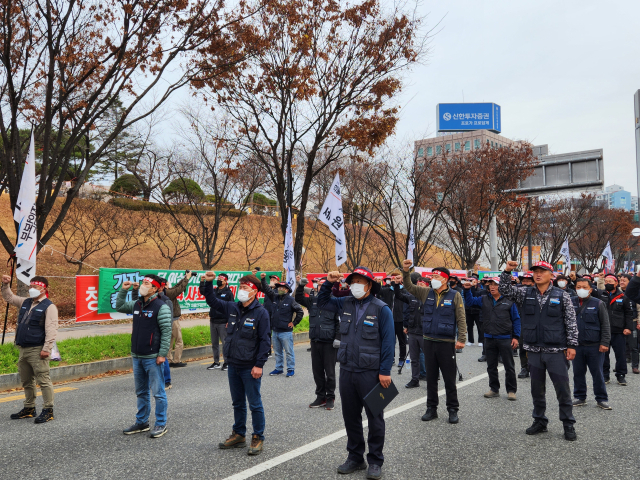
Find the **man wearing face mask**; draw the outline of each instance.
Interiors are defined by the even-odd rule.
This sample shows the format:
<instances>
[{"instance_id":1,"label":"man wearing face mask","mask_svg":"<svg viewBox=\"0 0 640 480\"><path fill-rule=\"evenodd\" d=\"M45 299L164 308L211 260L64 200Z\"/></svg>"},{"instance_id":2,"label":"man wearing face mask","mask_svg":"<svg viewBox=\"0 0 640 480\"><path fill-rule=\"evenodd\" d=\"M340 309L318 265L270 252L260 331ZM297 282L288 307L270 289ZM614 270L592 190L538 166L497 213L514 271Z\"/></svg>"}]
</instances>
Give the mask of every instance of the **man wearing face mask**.
<instances>
[{"instance_id":1,"label":"man wearing face mask","mask_svg":"<svg viewBox=\"0 0 640 480\"><path fill-rule=\"evenodd\" d=\"M576 296L576 292L573 288L569 287L569 280L565 275L561 274L556 277L556 281L555 282L558 288L562 289L562 290L567 292L572 297Z\"/></svg>"},{"instance_id":2,"label":"man wearing face mask","mask_svg":"<svg viewBox=\"0 0 640 480\"><path fill-rule=\"evenodd\" d=\"M127 293L133 282L125 281L116 298L116 310L121 313L133 314L133 321L131 343L131 350L138 411L136 415L136 423L122 432L127 435L149 431L150 402L150 389L155 399L155 411L156 423L149 436L154 439L163 436L167 430L167 400L165 388L164 364L170 346L171 332L171 310L168 304L157 297L164 279L155 275L147 275L139 289L140 299L133 301L126 301Z\"/></svg>"},{"instance_id":3,"label":"man wearing face mask","mask_svg":"<svg viewBox=\"0 0 640 480\"><path fill-rule=\"evenodd\" d=\"M30 283L29 298L20 297L13 294L9 285L12 277L2 275L2 296L7 303L19 308L15 343L19 350L18 371L25 395L24 405L21 411L10 416L11 419L36 418L36 384L40 385L43 401L43 408L39 416L34 420L38 424L53 420L54 393L50 375L49 357L57 334L58 326L58 312L56 306L48 299L48 281L45 277L34 276Z\"/></svg>"},{"instance_id":4,"label":"man wearing face mask","mask_svg":"<svg viewBox=\"0 0 640 480\"><path fill-rule=\"evenodd\" d=\"M284 358L286 354L287 371L286 378L294 376L295 372L295 356L293 346L293 329L303 319L303 309L293 298L290 294L292 290L287 283L276 283L276 294L271 289L265 292L265 296L270 297L273 303L271 318L273 348L276 359L276 364L275 369L268 375L273 376L284 374Z\"/></svg>"},{"instance_id":5,"label":"man wearing face mask","mask_svg":"<svg viewBox=\"0 0 640 480\"><path fill-rule=\"evenodd\" d=\"M633 374L640 374L639 366L640 362L640 354L638 342L637 328L638 324L638 303L626 296L625 297L629 302L632 308L633 314L633 323L632 334L626 337L627 362L631 361L632 367ZM619 280L620 284L620 288L626 295L626 290L632 277L630 274L622 274Z\"/></svg>"},{"instance_id":6,"label":"man wearing face mask","mask_svg":"<svg viewBox=\"0 0 640 480\"><path fill-rule=\"evenodd\" d=\"M264 307L267 311L271 319L273 312L273 306L274 308L273 300L276 295L275 289L275 285L280 282L280 278L276 275L269 276L269 284L266 283L266 273L260 273L262 291L264 295L263 304ZM271 358L273 355L273 342L271 342L270 352L269 350L268 358ZM273 333L270 330L269 335L272 340Z\"/></svg>"},{"instance_id":7,"label":"man wearing face mask","mask_svg":"<svg viewBox=\"0 0 640 480\"><path fill-rule=\"evenodd\" d=\"M530 377L528 362L527 352L524 348L524 342L520 340L519 349L519 355L521 367L521 370L518 375L518 378L526 378ZM521 281L520 288L533 287L535 284L533 280L533 274L530 272L526 272L522 277ZM518 311L520 317L522 318L522 305L516 304Z\"/></svg>"},{"instance_id":8,"label":"man wearing face mask","mask_svg":"<svg viewBox=\"0 0 640 480\"><path fill-rule=\"evenodd\" d=\"M600 281L604 280L604 291L600 291L600 297L606 304L608 313L611 332L611 339L610 344L615 356L615 373L618 384L622 386L626 386L627 363L626 360L626 336L632 333L634 313L633 308L629 300L618 286L618 278L612 273L607 274L601 273L598 276ZM605 354L603 369L605 382L609 384L610 378L610 354Z\"/></svg>"},{"instance_id":9,"label":"man wearing face mask","mask_svg":"<svg viewBox=\"0 0 640 480\"><path fill-rule=\"evenodd\" d=\"M587 390L586 377L587 367L591 374L593 382L593 391L598 407L607 410L611 410L608 401L608 397L604 380L603 369L604 356L608 352L610 337L609 319L606 306L601 300L591 297L591 282L587 279L577 279L576 284L577 295L572 300L576 311L578 331L578 340L579 344L576 350L576 356L572 363L574 376L574 398L573 403L574 407L586 405Z\"/></svg>"},{"instance_id":10,"label":"man wearing face mask","mask_svg":"<svg viewBox=\"0 0 640 480\"><path fill-rule=\"evenodd\" d=\"M404 303L395 301L394 289L398 288L402 289L402 286L396 286L394 282L394 278L400 278L400 272L396 270L389 273L389 276L383 280L384 285L380 289L376 297L380 299L387 304L392 311L394 319L394 326L396 335L399 345L399 360L398 365L401 366L406 358L407 339L403 329L403 313ZM391 365L395 365L395 354L394 359Z\"/></svg>"},{"instance_id":11,"label":"man wearing face mask","mask_svg":"<svg viewBox=\"0 0 640 480\"><path fill-rule=\"evenodd\" d=\"M262 287L261 281L253 275L248 275L241 278L237 302L222 302L213 293L212 281L215 277L215 272L207 272L204 276L203 293L209 306L223 311L229 319L227 326L227 335L223 348L224 356L228 363L228 377L234 413L234 421L232 433L224 442L219 443L219 449L242 448L246 446L246 433L247 401L251 410L253 431L247 455L259 455L263 449L265 422L265 416L260 391L263 372L270 346L269 332L270 328L269 315L257 299L257 295Z\"/></svg>"},{"instance_id":12,"label":"man wearing face mask","mask_svg":"<svg viewBox=\"0 0 640 480\"><path fill-rule=\"evenodd\" d=\"M362 415L363 406L368 419L368 480L381 478L381 468L384 462L383 450L385 435L384 411L375 417L362 400L379 382L383 388L388 388L391 383L390 369L394 353L394 324L392 312L386 303L375 297L381 287L370 270L365 267L359 266L346 278L346 283L350 285L352 296L337 298L331 295L332 285L343 277L338 271L328 273L326 282L320 288L317 305L321 308L335 308L339 313L341 341L337 356L340 366L339 386L342 406L342 412L348 439L347 444L348 458L338 469L338 473L347 474L367 468L367 463L364 462L365 442L363 434Z\"/></svg>"},{"instance_id":13,"label":"man wearing face mask","mask_svg":"<svg viewBox=\"0 0 640 480\"><path fill-rule=\"evenodd\" d=\"M459 406L456 383L457 368L456 363L455 350L464 348L466 339L466 320L463 300L460 293L447 287L451 275L447 268L439 267L432 270L431 287L420 287L413 284L409 271L412 264L412 260L404 260L403 265L403 278L406 290L423 304L423 310L422 321L425 361L427 372L427 411L422 417L422 421L430 421L438 418L437 409L439 403L438 388L438 374L442 372L446 394L446 405L449 415L449 423L454 424L458 423L458 412Z\"/></svg>"},{"instance_id":14,"label":"man wearing face mask","mask_svg":"<svg viewBox=\"0 0 640 480\"><path fill-rule=\"evenodd\" d=\"M228 318L223 310L210 307L209 315L210 319L210 333L212 345L213 359L213 363L206 370L222 369L224 372L227 368L226 359L223 358L224 362L221 369L220 360L220 342L224 343L226 336L226 326ZM216 286L213 290L213 294L221 301L226 302L235 302L233 291L228 287L228 274L221 273L217 275ZM200 292L203 296L203 282L200 283Z\"/></svg>"}]
</instances>

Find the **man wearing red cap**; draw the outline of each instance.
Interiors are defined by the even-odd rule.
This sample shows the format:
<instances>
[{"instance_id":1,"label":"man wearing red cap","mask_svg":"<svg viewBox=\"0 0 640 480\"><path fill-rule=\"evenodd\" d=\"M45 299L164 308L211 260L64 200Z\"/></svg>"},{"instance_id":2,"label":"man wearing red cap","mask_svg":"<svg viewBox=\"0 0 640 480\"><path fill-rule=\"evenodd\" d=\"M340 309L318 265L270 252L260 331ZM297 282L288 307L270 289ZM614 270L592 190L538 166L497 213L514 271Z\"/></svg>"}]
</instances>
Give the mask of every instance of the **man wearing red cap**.
<instances>
[{"instance_id":1,"label":"man wearing red cap","mask_svg":"<svg viewBox=\"0 0 640 480\"><path fill-rule=\"evenodd\" d=\"M559 403L560 419L563 423L565 439L571 441L577 439L574 427L575 421L572 411L572 393L570 388L568 370L569 362L575 358L578 341L578 333L576 316L572 301L568 293L553 285L553 268L549 263L541 261L536 263L532 268L535 286L521 289L511 284L511 271L518 267L517 261L508 261L505 269L500 276L499 291L502 295L515 301L521 308L522 315L521 319L522 339L527 352L531 381L531 390L534 408L533 413L534 423L525 431L529 436L547 431L548 420L545 415L546 405L546 373L548 372L554 386Z\"/></svg>"},{"instance_id":2,"label":"man wearing red cap","mask_svg":"<svg viewBox=\"0 0 640 480\"><path fill-rule=\"evenodd\" d=\"M53 420L54 389L50 377L49 357L56 337L58 326L58 312L56 306L48 299L48 282L45 277L35 276L31 279L29 291L29 298L19 297L13 294L9 286L12 277L2 275L2 296L6 302L19 308L15 341L19 351L18 371L24 390L25 396L24 407L20 412L11 415L10 419L32 418L36 416L36 384L40 384L43 400L43 408L40 415L35 419L35 423L43 423Z\"/></svg>"}]
</instances>

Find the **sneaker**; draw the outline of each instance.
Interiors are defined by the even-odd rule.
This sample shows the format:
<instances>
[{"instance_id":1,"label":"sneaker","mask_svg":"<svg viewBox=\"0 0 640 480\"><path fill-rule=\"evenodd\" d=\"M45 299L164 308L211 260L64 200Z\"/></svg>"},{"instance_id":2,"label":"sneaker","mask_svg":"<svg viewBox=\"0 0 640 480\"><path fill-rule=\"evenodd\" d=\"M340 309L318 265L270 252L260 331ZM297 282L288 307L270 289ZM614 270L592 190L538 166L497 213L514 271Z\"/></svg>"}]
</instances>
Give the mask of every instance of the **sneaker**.
<instances>
[{"instance_id":1,"label":"sneaker","mask_svg":"<svg viewBox=\"0 0 640 480\"><path fill-rule=\"evenodd\" d=\"M582 399L574 398L572 402L572 406L577 407L582 406L586 406L587 404L586 400L584 399Z\"/></svg>"},{"instance_id":2,"label":"sneaker","mask_svg":"<svg viewBox=\"0 0 640 480\"><path fill-rule=\"evenodd\" d=\"M169 366L172 368L179 368L186 367L187 365L187 363L182 362L178 362L176 363L169 363Z\"/></svg>"},{"instance_id":3,"label":"sneaker","mask_svg":"<svg viewBox=\"0 0 640 480\"><path fill-rule=\"evenodd\" d=\"M207 370L212 370L220 368L220 364L216 362L213 362L208 368L207 366Z\"/></svg>"},{"instance_id":4,"label":"sneaker","mask_svg":"<svg viewBox=\"0 0 640 480\"><path fill-rule=\"evenodd\" d=\"M32 418L36 416L37 414L35 406L30 408L24 408L20 411L18 413L12 414L11 413L10 418L16 420L14 419Z\"/></svg>"},{"instance_id":5,"label":"sneaker","mask_svg":"<svg viewBox=\"0 0 640 480\"><path fill-rule=\"evenodd\" d=\"M128 435L140 433L145 432L150 430L150 427L148 422L144 424L139 424L137 423L133 425L127 429L123 430L123 434Z\"/></svg>"},{"instance_id":6,"label":"sneaker","mask_svg":"<svg viewBox=\"0 0 640 480\"><path fill-rule=\"evenodd\" d=\"M508 400L511 401L516 401L517 399L516 393L514 392L508 392Z\"/></svg>"},{"instance_id":7,"label":"sneaker","mask_svg":"<svg viewBox=\"0 0 640 480\"><path fill-rule=\"evenodd\" d=\"M535 435L540 433L547 432L547 426L536 420L535 420L532 425L532 426L527 429L526 432L527 435Z\"/></svg>"},{"instance_id":8,"label":"sneaker","mask_svg":"<svg viewBox=\"0 0 640 480\"><path fill-rule=\"evenodd\" d=\"M360 470L364 470L368 465L363 461L359 463L349 459L347 459L344 463L337 468L337 472L340 474L350 474L356 471Z\"/></svg>"},{"instance_id":9,"label":"sneaker","mask_svg":"<svg viewBox=\"0 0 640 480\"><path fill-rule=\"evenodd\" d=\"M477 346L478 344L478 347L482 347L483 345L483 343L478 342Z\"/></svg>"},{"instance_id":10,"label":"sneaker","mask_svg":"<svg viewBox=\"0 0 640 480\"><path fill-rule=\"evenodd\" d=\"M368 468L366 478L376 480L381 478L381 466L373 464L370 464Z\"/></svg>"},{"instance_id":11,"label":"sneaker","mask_svg":"<svg viewBox=\"0 0 640 480\"><path fill-rule=\"evenodd\" d=\"M310 346L307 350L309 352L312 350Z\"/></svg>"},{"instance_id":12,"label":"sneaker","mask_svg":"<svg viewBox=\"0 0 640 480\"><path fill-rule=\"evenodd\" d=\"M609 384L610 382L610 378L609 376L605 376L604 378L605 384Z\"/></svg>"},{"instance_id":13,"label":"sneaker","mask_svg":"<svg viewBox=\"0 0 640 480\"><path fill-rule=\"evenodd\" d=\"M172 386L171 382L167 382L166 384L165 382L165 390L171 389L172 387Z\"/></svg>"},{"instance_id":14,"label":"sneaker","mask_svg":"<svg viewBox=\"0 0 640 480\"><path fill-rule=\"evenodd\" d=\"M310 407L308 408L315 408L324 407L326 404L327 403L325 399L318 398L308 406Z\"/></svg>"},{"instance_id":15,"label":"sneaker","mask_svg":"<svg viewBox=\"0 0 640 480\"><path fill-rule=\"evenodd\" d=\"M262 452L263 446L263 440L257 435L252 435L252 440L250 446L248 450L248 455L254 456L259 454Z\"/></svg>"},{"instance_id":16,"label":"sneaker","mask_svg":"<svg viewBox=\"0 0 640 480\"><path fill-rule=\"evenodd\" d=\"M618 375L620 376L616 376L618 384L622 386L626 386L627 384L626 379L624 375Z\"/></svg>"},{"instance_id":17,"label":"sneaker","mask_svg":"<svg viewBox=\"0 0 640 480\"><path fill-rule=\"evenodd\" d=\"M222 365L221 370L222 371L227 371L228 369L228 365L226 362Z\"/></svg>"},{"instance_id":18,"label":"sneaker","mask_svg":"<svg viewBox=\"0 0 640 480\"><path fill-rule=\"evenodd\" d=\"M612 410L612 408L608 403L608 402L603 401L601 402L597 402L597 406L602 409L605 410Z\"/></svg>"},{"instance_id":19,"label":"sneaker","mask_svg":"<svg viewBox=\"0 0 640 480\"><path fill-rule=\"evenodd\" d=\"M573 425L565 425L564 428L564 436L566 440L571 441L575 441L577 438L574 427Z\"/></svg>"},{"instance_id":20,"label":"sneaker","mask_svg":"<svg viewBox=\"0 0 640 480\"><path fill-rule=\"evenodd\" d=\"M449 412L449 417L448 422L451 424L457 424L459 421L458 415L456 410L452 409L450 409Z\"/></svg>"},{"instance_id":21,"label":"sneaker","mask_svg":"<svg viewBox=\"0 0 640 480\"><path fill-rule=\"evenodd\" d=\"M419 380L424 381L426 381L427 377L426 379L426 375L420 375L419 378Z\"/></svg>"},{"instance_id":22,"label":"sneaker","mask_svg":"<svg viewBox=\"0 0 640 480\"><path fill-rule=\"evenodd\" d=\"M40 414L33 422L37 424L44 423L54 420L53 409L54 408L43 408Z\"/></svg>"},{"instance_id":23,"label":"sneaker","mask_svg":"<svg viewBox=\"0 0 640 480\"><path fill-rule=\"evenodd\" d=\"M478 358L478 362L486 362L486 355L482 355L482 356Z\"/></svg>"},{"instance_id":24,"label":"sneaker","mask_svg":"<svg viewBox=\"0 0 640 480\"><path fill-rule=\"evenodd\" d=\"M473 343L467 341L465 344L467 346L473 346Z\"/></svg>"},{"instance_id":25,"label":"sneaker","mask_svg":"<svg viewBox=\"0 0 640 480\"><path fill-rule=\"evenodd\" d=\"M269 373L270 376L282 375L284 372L281 370L276 369Z\"/></svg>"},{"instance_id":26,"label":"sneaker","mask_svg":"<svg viewBox=\"0 0 640 480\"><path fill-rule=\"evenodd\" d=\"M425 414L421 417L422 421L430 421L434 419L438 418L437 410L436 408L428 407Z\"/></svg>"},{"instance_id":27,"label":"sneaker","mask_svg":"<svg viewBox=\"0 0 640 480\"><path fill-rule=\"evenodd\" d=\"M286 378L293 377L295 374L294 370L288 370L286 376Z\"/></svg>"},{"instance_id":28,"label":"sneaker","mask_svg":"<svg viewBox=\"0 0 640 480\"><path fill-rule=\"evenodd\" d=\"M150 431L149 436L151 438L158 438L162 436L167 432L167 428L166 425L162 426L157 425Z\"/></svg>"},{"instance_id":29,"label":"sneaker","mask_svg":"<svg viewBox=\"0 0 640 480\"><path fill-rule=\"evenodd\" d=\"M274 353L270 352L269 351L268 358L272 358L273 354Z\"/></svg>"},{"instance_id":30,"label":"sneaker","mask_svg":"<svg viewBox=\"0 0 640 480\"><path fill-rule=\"evenodd\" d=\"M460 354L464 351L461 349L456 349L456 353L458 354Z\"/></svg>"},{"instance_id":31,"label":"sneaker","mask_svg":"<svg viewBox=\"0 0 640 480\"><path fill-rule=\"evenodd\" d=\"M395 366L396 362L395 363L395 358L392 362L392 366Z\"/></svg>"},{"instance_id":32,"label":"sneaker","mask_svg":"<svg viewBox=\"0 0 640 480\"><path fill-rule=\"evenodd\" d=\"M518 378L528 378L530 375L529 369L526 367L522 367L522 368L519 374L518 373Z\"/></svg>"},{"instance_id":33,"label":"sneaker","mask_svg":"<svg viewBox=\"0 0 640 480\"><path fill-rule=\"evenodd\" d=\"M518 352L516 348L514 351L513 349L513 357L517 357L518 356Z\"/></svg>"},{"instance_id":34,"label":"sneaker","mask_svg":"<svg viewBox=\"0 0 640 480\"><path fill-rule=\"evenodd\" d=\"M488 392L484 394L484 397L487 398L496 398L500 397L500 396L499 392L495 392L491 390L488 391Z\"/></svg>"},{"instance_id":35,"label":"sneaker","mask_svg":"<svg viewBox=\"0 0 640 480\"><path fill-rule=\"evenodd\" d=\"M405 385L405 388L416 388L420 386L419 383L419 381L411 380L410 382Z\"/></svg>"},{"instance_id":36,"label":"sneaker","mask_svg":"<svg viewBox=\"0 0 640 480\"><path fill-rule=\"evenodd\" d=\"M335 400L333 399L327 399L325 407L326 410L333 410L335 407Z\"/></svg>"},{"instance_id":37,"label":"sneaker","mask_svg":"<svg viewBox=\"0 0 640 480\"><path fill-rule=\"evenodd\" d=\"M246 446L246 438L238 434L233 430L232 433L229 438L228 438L223 442L219 443L219 449L242 448Z\"/></svg>"}]
</instances>

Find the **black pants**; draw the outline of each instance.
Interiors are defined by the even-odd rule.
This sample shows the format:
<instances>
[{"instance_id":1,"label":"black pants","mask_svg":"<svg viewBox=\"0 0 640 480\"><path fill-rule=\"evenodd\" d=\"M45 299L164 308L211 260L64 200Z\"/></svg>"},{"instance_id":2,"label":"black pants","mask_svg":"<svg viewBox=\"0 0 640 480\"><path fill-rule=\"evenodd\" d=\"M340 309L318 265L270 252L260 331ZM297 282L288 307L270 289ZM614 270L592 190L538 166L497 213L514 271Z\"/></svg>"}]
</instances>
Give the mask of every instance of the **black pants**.
<instances>
[{"instance_id":1,"label":"black pants","mask_svg":"<svg viewBox=\"0 0 640 480\"><path fill-rule=\"evenodd\" d=\"M410 355L411 365L412 380L419 383L420 367L420 352L423 351L423 336L421 335L409 333L408 335L409 351Z\"/></svg>"},{"instance_id":2,"label":"black pants","mask_svg":"<svg viewBox=\"0 0 640 480\"><path fill-rule=\"evenodd\" d=\"M339 384L343 418L347 434L347 444L348 458L359 463L364 461L365 444L363 432L362 417L363 405L368 419L368 446L367 463L382 466L384 462L383 450L385 435L384 411L374 417L368 407L364 405L363 398L379 383L378 371L369 371L354 373L341 368Z\"/></svg>"},{"instance_id":3,"label":"black pants","mask_svg":"<svg viewBox=\"0 0 640 480\"><path fill-rule=\"evenodd\" d=\"M336 375L335 370L337 350L334 348L332 343L327 343L311 341L311 356L313 377L316 385L316 396L321 399L335 399Z\"/></svg>"},{"instance_id":4,"label":"black pants","mask_svg":"<svg viewBox=\"0 0 640 480\"><path fill-rule=\"evenodd\" d=\"M398 340L399 346L399 356L400 360L404 360L406 358L407 350L406 351L407 345L407 337L404 331L402 322L395 322L394 325L395 334Z\"/></svg>"},{"instance_id":5,"label":"black pants","mask_svg":"<svg viewBox=\"0 0 640 480\"><path fill-rule=\"evenodd\" d=\"M572 412L572 399L568 371L569 363L566 359L564 352L552 353L546 353L528 352L528 357L531 379L531 392L534 406L533 413L533 418L546 426L549 419L545 416L546 406L546 373L548 372L550 378L553 384L559 404L559 417L564 425L570 425L575 423L575 419Z\"/></svg>"},{"instance_id":6,"label":"black pants","mask_svg":"<svg viewBox=\"0 0 640 480\"><path fill-rule=\"evenodd\" d=\"M527 351L524 349L523 342L520 342L519 351L519 353L521 368L528 368L528 362Z\"/></svg>"},{"instance_id":7,"label":"black pants","mask_svg":"<svg viewBox=\"0 0 640 480\"><path fill-rule=\"evenodd\" d=\"M611 336L610 346L615 355L615 372L616 376L621 375L627 375L626 350L626 339L624 334L620 333L612 333ZM610 351L605 354L603 369L603 372L605 379L610 378Z\"/></svg>"},{"instance_id":8,"label":"black pants","mask_svg":"<svg viewBox=\"0 0 640 480\"><path fill-rule=\"evenodd\" d=\"M500 384L498 372L498 357L501 355L505 371L505 381L507 393L517 391L517 383L515 369L515 364L511 346L511 339L498 339L485 337L487 364L487 370L489 377L489 387L494 392L499 392L500 388Z\"/></svg>"},{"instance_id":9,"label":"black pants","mask_svg":"<svg viewBox=\"0 0 640 480\"><path fill-rule=\"evenodd\" d=\"M574 398L582 400L586 400L587 396L587 388L586 375L587 369L590 371L593 382L593 392L597 402L608 402L608 396L602 370L605 353L599 352L599 345L594 345L590 346L578 346L576 349L576 356L572 363L573 364L574 384Z\"/></svg>"},{"instance_id":10,"label":"black pants","mask_svg":"<svg viewBox=\"0 0 640 480\"><path fill-rule=\"evenodd\" d=\"M626 336L626 349L628 356L630 353L632 368L638 368L640 363L640 352L638 342L638 331L636 327L637 322L633 321L634 327L631 335Z\"/></svg>"},{"instance_id":11,"label":"black pants","mask_svg":"<svg viewBox=\"0 0 640 480\"><path fill-rule=\"evenodd\" d=\"M478 336L478 342L483 344L483 334L482 323L480 320L479 312L469 309L466 310L467 332L467 341L474 344L474 334L473 330L474 324L477 326Z\"/></svg>"},{"instance_id":12,"label":"black pants","mask_svg":"<svg viewBox=\"0 0 640 480\"><path fill-rule=\"evenodd\" d=\"M456 371L457 373L454 342L437 342L429 340L424 340L424 351L427 376L427 407L437 408L439 403L438 390L438 372L441 371L445 386L446 396L446 408L457 411L459 407L456 383Z\"/></svg>"}]
</instances>

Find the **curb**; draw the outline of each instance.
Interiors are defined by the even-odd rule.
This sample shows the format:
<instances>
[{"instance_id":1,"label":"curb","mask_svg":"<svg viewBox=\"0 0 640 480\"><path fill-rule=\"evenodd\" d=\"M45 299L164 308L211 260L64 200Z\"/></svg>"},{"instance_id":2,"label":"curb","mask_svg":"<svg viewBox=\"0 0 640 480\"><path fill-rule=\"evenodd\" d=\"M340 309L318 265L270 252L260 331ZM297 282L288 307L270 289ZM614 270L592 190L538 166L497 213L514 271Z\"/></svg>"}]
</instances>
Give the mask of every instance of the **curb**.
<instances>
[{"instance_id":1,"label":"curb","mask_svg":"<svg viewBox=\"0 0 640 480\"><path fill-rule=\"evenodd\" d=\"M132 357L124 357L113 359L51 368L50 373L50 377L53 383L75 380L83 377L99 375L111 371L132 369ZM186 360L207 357L211 354L211 344L203 346L183 349L182 359ZM0 392L22 386L18 373L0 375ZM301 343L309 341L308 332L300 332L294 334L294 343Z\"/></svg>"}]
</instances>

